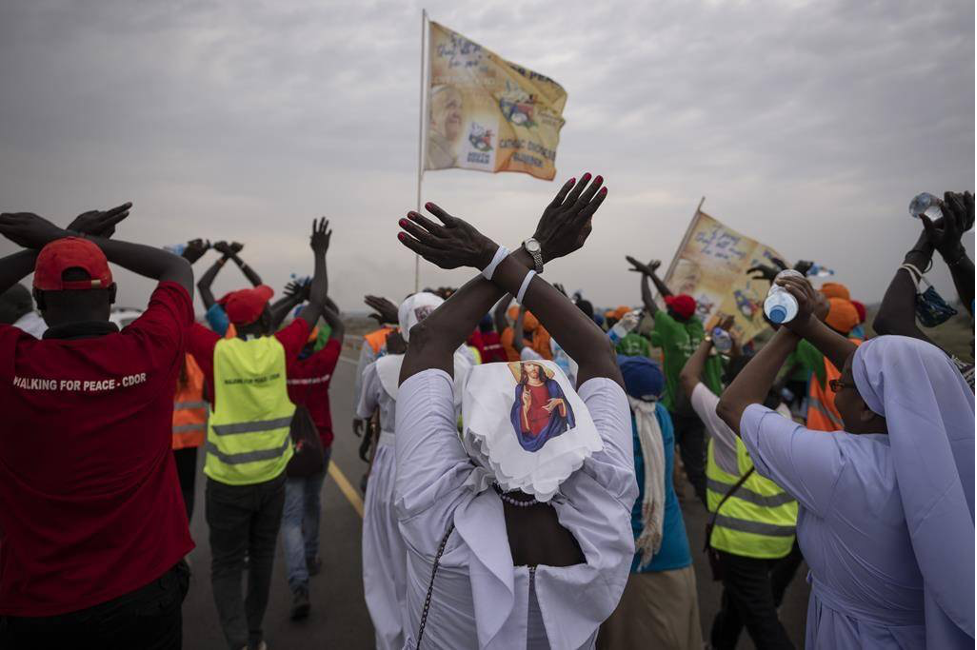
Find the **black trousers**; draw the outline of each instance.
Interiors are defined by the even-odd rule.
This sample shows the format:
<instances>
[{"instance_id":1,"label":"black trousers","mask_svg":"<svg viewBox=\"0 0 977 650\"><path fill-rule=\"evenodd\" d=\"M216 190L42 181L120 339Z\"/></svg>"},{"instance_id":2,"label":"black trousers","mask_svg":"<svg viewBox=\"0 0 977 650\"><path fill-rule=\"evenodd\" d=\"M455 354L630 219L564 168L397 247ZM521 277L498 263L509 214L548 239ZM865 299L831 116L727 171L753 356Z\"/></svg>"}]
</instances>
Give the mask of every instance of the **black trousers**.
<instances>
[{"instance_id":1,"label":"black trousers","mask_svg":"<svg viewBox=\"0 0 977 650\"><path fill-rule=\"evenodd\" d=\"M277 540L281 524L285 495L286 475L284 471L279 477L263 483L236 486L224 484L209 478L206 484L206 517L212 554L211 577L213 592L220 622L229 648L235 650L244 647L257 648L263 639L262 623L268 602ZM247 596L242 595L242 582L245 569L245 557L247 557Z\"/></svg>"},{"instance_id":2,"label":"black trousers","mask_svg":"<svg viewBox=\"0 0 977 650\"><path fill-rule=\"evenodd\" d=\"M181 607L189 586L190 573L185 561L181 561L160 577L141 588L110 601L80 611L49 617L28 618L22 617L4 617L0 624L0 648L7 650L59 650L63 648L102 650L179 650L182 646L182 618Z\"/></svg>"},{"instance_id":3,"label":"black trousers","mask_svg":"<svg viewBox=\"0 0 977 650\"><path fill-rule=\"evenodd\" d=\"M724 573L721 608L713 623L711 633L711 645L718 650L735 650L740 633L745 625L757 650L794 648L781 622L776 611L802 559L796 541L791 553L781 559L769 560L746 557L719 551Z\"/></svg>"},{"instance_id":4,"label":"black trousers","mask_svg":"<svg viewBox=\"0 0 977 650\"><path fill-rule=\"evenodd\" d=\"M686 474L694 489L696 495L704 505L707 505L706 488L706 437L705 426L699 417L692 411L686 411L682 409L676 409L671 415L674 427L676 441L679 447L680 456Z\"/></svg>"},{"instance_id":5,"label":"black trousers","mask_svg":"<svg viewBox=\"0 0 977 650\"><path fill-rule=\"evenodd\" d=\"M179 482L185 505L188 522L192 521L192 516L194 508L194 502L195 484L198 448L196 447L188 447L179 449L173 451L174 459Z\"/></svg>"}]
</instances>

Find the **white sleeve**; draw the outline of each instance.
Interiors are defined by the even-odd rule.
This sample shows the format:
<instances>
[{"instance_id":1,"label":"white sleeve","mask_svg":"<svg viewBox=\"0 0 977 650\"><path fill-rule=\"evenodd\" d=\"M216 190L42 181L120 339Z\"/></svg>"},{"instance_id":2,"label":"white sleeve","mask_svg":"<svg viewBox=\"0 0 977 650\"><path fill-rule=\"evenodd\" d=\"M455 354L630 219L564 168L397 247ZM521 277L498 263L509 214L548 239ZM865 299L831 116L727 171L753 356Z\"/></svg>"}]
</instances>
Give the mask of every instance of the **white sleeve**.
<instances>
[{"instance_id":1,"label":"white sleeve","mask_svg":"<svg viewBox=\"0 0 977 650\"><path fill-rule=\"evenodd\" d=\"M692 408L702 421L715 443L735 452L736 446L736 435L728 425L720 419L716 412L720 398L716 395L703 383L699 381L694 388L690 397Z\"/></svg>"},{"instance_id":2,"label":"white sleeve","mask_svg":"<svg viewBox=\"0 0 977 650\"><path fill-rule=\"evenodd\" d=\"M578 395L586 405L596 428L603 441L604 449L595 453L585 461L582 470L590 475L613 495L630 511L638 493L634 467L631 413L627 398L622 388L615 382L606 378L592 378L579 388Z\"/></svg>"},{"instance_id":3,"label":"white sleeve","mask_svg":"<svg viewBox=\"0 0 977 650\"><path fill-rule=\"evenodd\" d=\"M829 511L835 486L847 462L843 441L847 433L812 431L759 404L751 404L743 413L740 426L742 439L759 474L773 481L805 507L820 516Z\"/></svg>"},{"instance_id":4,"label":"white sleeve","mask_svg":"<svg viewBox=\"0 0 977 650\"><path fill-rule=\"evenodd\" d=\"M365 367L360 378L360 382L359 393L356 408L356 416L362 419L369 419L379 406L379 396L382 386L376 368L376 362L373 362Z\"/></svg>"},{"instance_id":5,"label":"white sleeve","mask_svg":"<svg viewBox=\"0 0 977 650\"><path fill-rule=\"evenodd\" d=\"M353 401L354 411L358 411L361 398L364 370L372 363L376 360L376 356L372 348L366 340L364 340L362 346L360 355L358 360L354 384L354 390Z\"/></svg>"},{"instance_id":6,"label":"white sleeve","mask_svg":"<svg viewBox=\"0 0 977 650\"><path fill-rule=\"evenodd\" d=\"M411 519L435 507L446 512L463 496L463 486L473 467L458 434L454 408L452 379L445 371L437 369L429 369L408 377L399 387L396 414L396 459L397 471L394 501L402 527ZM432 513L435 519L440 519L439 513Z\"/></svg>"}]
</instances>

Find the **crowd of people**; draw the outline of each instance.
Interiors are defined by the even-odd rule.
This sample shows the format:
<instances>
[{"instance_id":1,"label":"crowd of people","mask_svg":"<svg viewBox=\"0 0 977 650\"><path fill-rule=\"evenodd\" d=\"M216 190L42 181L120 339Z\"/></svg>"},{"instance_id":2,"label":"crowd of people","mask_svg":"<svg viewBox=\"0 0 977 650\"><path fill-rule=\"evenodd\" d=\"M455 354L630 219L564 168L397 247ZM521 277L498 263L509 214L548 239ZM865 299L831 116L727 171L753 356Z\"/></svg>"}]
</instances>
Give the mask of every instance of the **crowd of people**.
<instances>
[{"instance_id":1,"label":"crowd of people","mask_svg":"<svg viewBox=\"0 0 977 650\"><path fill-rule=\"evenodd\" d=\"M974 225L974 196L948 192L897 270L873 319L838 281L813 285L803 261L787 276L782 260L760 260L749 274L789 293L797 315L750 340L741 340L732 315L705 316L693 295L675 294L659 275L660 262L625 258L639 278L638 305L605 310L541 277L547 264L584 248L608 192L601 175L567 181L543 211L533 235L512 251L432 202L398 221L402 245L442 269L471 268L473 279L460 288L427 289L395 303L373 294L364 298L379 328L363 335L355 375L352 430L365 463L361 577L378 649L735 648L745 630L757 649L795 647L779 616L780 604L804 561L811 587L805 642L807 648L962 648L974 645L974 365L926 335L957 313L924 279L937 252L947 264L962 307L974 316L974 266L960 240ZM182 647L182 604L190 585L191 522L201 452L212 591L216 616L229 650L267 650L263 626L280 538L295 621L316 615L309 581L320 572L320 499L334 439L329 391L348 325L330 294L326 260L332 233L325 218L312 224L313 273L288 283L280 298L242 258L242 244L196 239L170 250L119 240L114 230L131 212L130 204L83 213L64 228L32 213L0 214L0 233L23 249L0 260L0 393L9 421L0 438L0 648L86 647L168 649ZM121 326L112 320L117 288L109 263L159 282L140 316ZM697 575L680 497L687 485L709 513L704 549L711 575ZM723 585L719 613L701 629L697 584L706 579ZM210 287L228 261L238 267L250 285L216 299ZM219 255L194 285L193 265L210 251ZM206 313L201 323L194 317L194 287ZM33 272L32 290L19 283Z\"/></svg>"}]
</instances>

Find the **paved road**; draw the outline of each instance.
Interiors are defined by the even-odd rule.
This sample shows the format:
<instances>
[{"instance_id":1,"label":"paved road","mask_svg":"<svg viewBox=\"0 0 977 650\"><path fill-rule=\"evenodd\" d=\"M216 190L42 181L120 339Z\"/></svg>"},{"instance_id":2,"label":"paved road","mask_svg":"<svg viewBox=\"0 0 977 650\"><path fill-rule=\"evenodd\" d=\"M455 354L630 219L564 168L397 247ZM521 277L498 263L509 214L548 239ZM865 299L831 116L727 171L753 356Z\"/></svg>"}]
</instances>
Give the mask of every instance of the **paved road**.
<instances>
[{"instance_id":1,"label":"paved road","mask_svg":"<svg viewBox=\"0 0 977 650\"><path fill-rule=\"evenodd\" d=\"M365 467L357 455L358 440L350 432L355 351L347 349L336 371L331 390L331 402L336 434L332 457L333 469L323 488L322 506L321 553L324 571L311 582L312 613L306 621L297 624L289 620L290 594L286 583L284 559L279 546L269 604L264 623L265 636L270 650L333 649L366 650L373 647L373 632L364 602L361 574L361 516L356 508L361 502L358 486ZM191 531L197 547L191 555L193 574L190 591L184 605L184 647L188 650L220 650L226 647L218 621L209 580L210 553L204 516L203 477L201 473L198 477L196 505ZM700 609L704 631L708 630L719 604L720 588L708 579L708 567L701 552L706 513L688 488L682 500L698 576ZM806 569L802 568L787 594L781 616L796 645L802 647L808 587L803 579ZM745 634L740 643L741 648L753 648Z\"/></svg>"}]
</instances>

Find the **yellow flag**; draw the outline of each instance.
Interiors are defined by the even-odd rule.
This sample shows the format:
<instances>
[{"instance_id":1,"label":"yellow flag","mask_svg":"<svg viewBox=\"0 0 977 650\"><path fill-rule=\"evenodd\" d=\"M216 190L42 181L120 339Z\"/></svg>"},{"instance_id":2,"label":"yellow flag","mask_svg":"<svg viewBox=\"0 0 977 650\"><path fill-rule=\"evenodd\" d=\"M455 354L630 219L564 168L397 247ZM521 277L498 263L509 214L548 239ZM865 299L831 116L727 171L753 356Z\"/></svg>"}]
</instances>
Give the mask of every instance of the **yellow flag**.
<instances>
[{"instance_id":1,"label":"yellow flag","mask_svg":"<svg viewBox=\"0 0 977 650\"><path fill-rule=\"evenodd\" d=\"M538 178L552 180L555 175L555 158L567 95L564 89L552 79L505 60L494 53L437 23L431 22L429 45L429 105L425 159L425 170L460 168L491 172L511 171L528 173Z\"/></svg>"},{"instance_id":2,"label":"yellow flag","mask_svg":"<svg viewBox=\"0 0 977 650\"><path fill-rule=\"evenodd\" d=\"M698 314L708 326L719 314L733 315L735 319L734 331L743 343L749 341L768 326L763 318L762 305L770 286L766 280L753 280L747 274L747 270L759 263L772 266L771 258L785 259L772 248L743 235L700 210L694 218L664 281L675 294L683 293L692 296L697 302Z\"/></svg>"}]
</instances>

